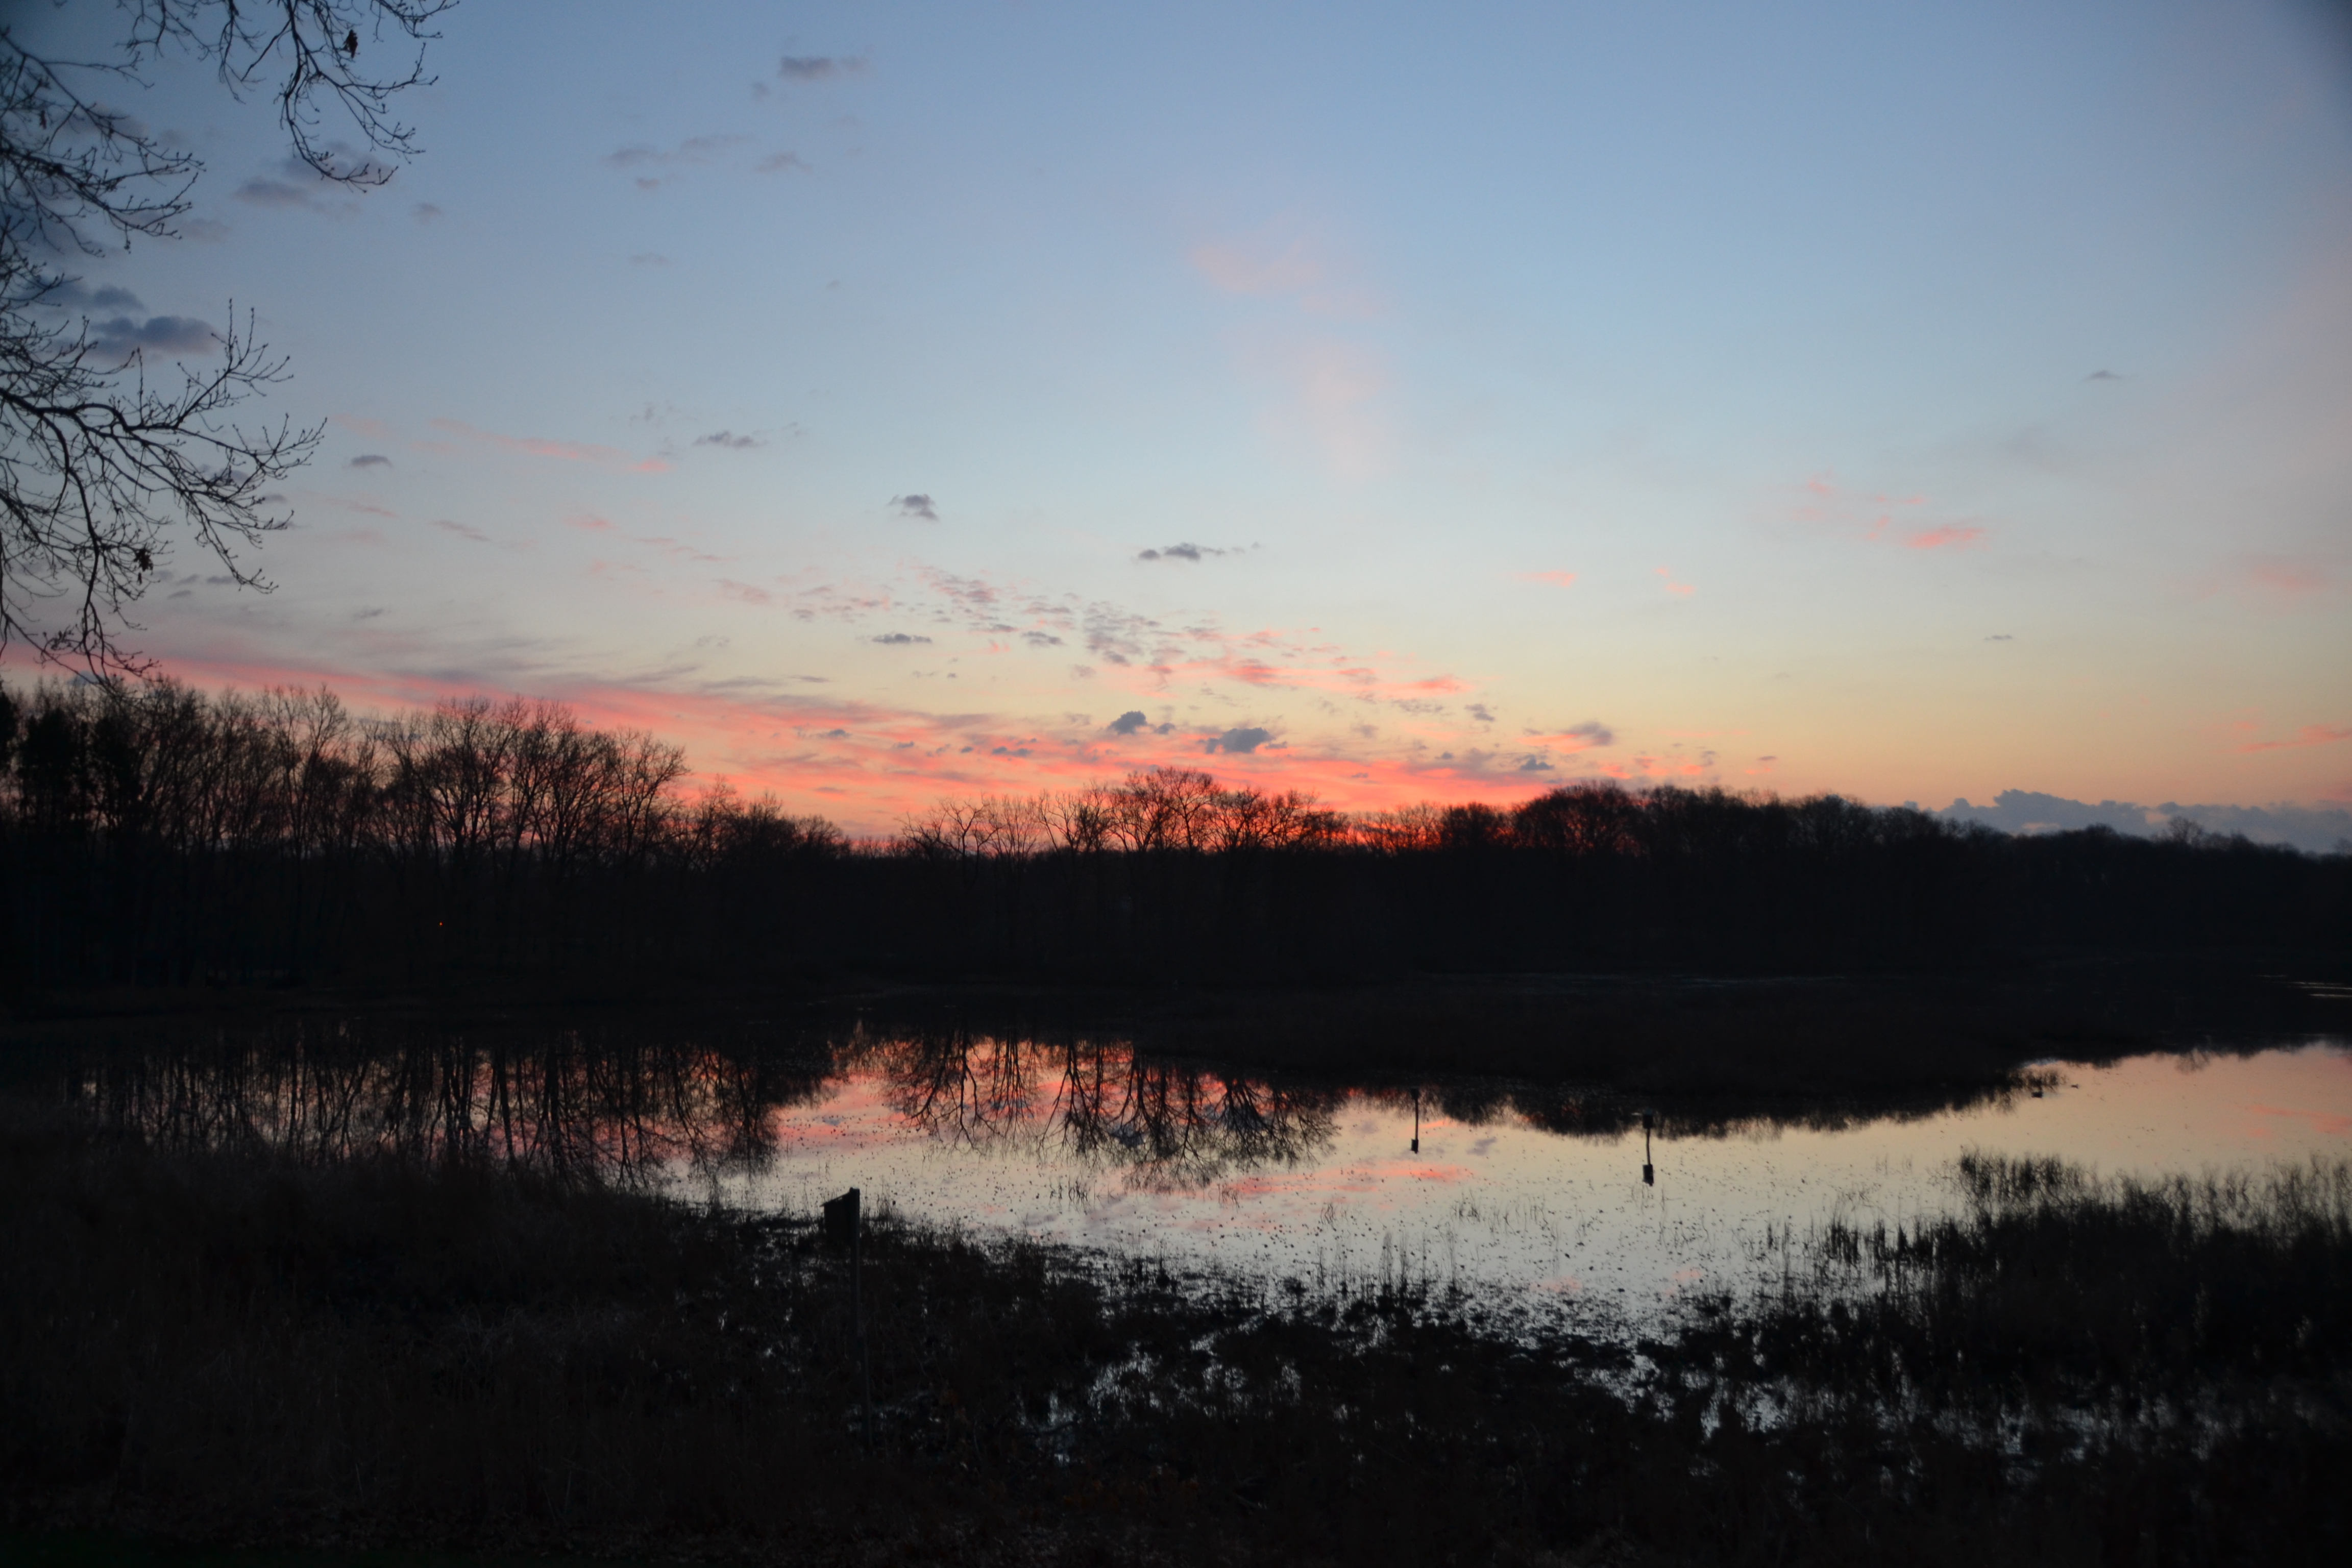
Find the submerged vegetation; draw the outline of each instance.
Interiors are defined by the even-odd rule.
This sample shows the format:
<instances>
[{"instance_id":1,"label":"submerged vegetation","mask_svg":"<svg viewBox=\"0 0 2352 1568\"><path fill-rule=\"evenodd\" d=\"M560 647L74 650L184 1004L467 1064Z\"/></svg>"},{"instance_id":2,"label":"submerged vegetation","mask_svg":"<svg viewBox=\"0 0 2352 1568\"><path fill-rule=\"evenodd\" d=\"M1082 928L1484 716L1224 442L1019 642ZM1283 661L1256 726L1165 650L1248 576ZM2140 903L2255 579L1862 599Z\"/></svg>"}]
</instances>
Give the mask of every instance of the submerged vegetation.
<instances>
[{"instance_id":1,"label":"submerged vegetation","mask_svg":"<svg viewBox=\"0 0 2352 1568\"><path fill-rule=\"evenodd\" d=\"M2249 964L2352 952L2352 857L2306 855L2180 829L2158 841L2095 831L2022 838L1824 795L1800 800L1588 780L1505 807L1469 802L1348 816L1301 795L1223 783L1198 770L1160 767L1087 790L938 805L886 843L852 844L828 824L715 787L692 795L682 752L644 733L595 730L555 704L475 700L361 721L327 691L205 694L164 680L0 691L0 947L16 986L436 984L539 976L613 991L887 978L1200 986L1360 980L1374 976L1705 966L1727 972L1965 972L2117 952Z\"/></svg>"},{"instance_id":2,"label":"submerged vegetation","mask_svg":"<svg viewBox=\"0 0 2352 1568\"><path fill-rule=\"evenodd\" d=\"M172 1148L16 1102L0 1148L0 1247L13 1261L0 1320L0 1473L13 1525L148 1530L186 1538L833 1561L1674 1563L2332 1561L2344 1546L2352 1287L2352 1167L2323 1164L2263 1178L2131 1187L2052 1164L1968 1163L1962 1210L1915 1237L1832 1233L1764 1300L1717 1301L1684 1336L1628 1350L1565 1335L1515 1341L1479 1332L1475 1306L1411 1281L1353 1280L1329 1291L1169 1279L1150 1263L1104 1264L1024 1245L990 1246L883 1217L864 1246L864 1357L851 1315L850 1264L798 1219L749 1217L637 1195L593 1173L381 1152L327 1160L251 1148Z\"/></svg>"}]
</instances>

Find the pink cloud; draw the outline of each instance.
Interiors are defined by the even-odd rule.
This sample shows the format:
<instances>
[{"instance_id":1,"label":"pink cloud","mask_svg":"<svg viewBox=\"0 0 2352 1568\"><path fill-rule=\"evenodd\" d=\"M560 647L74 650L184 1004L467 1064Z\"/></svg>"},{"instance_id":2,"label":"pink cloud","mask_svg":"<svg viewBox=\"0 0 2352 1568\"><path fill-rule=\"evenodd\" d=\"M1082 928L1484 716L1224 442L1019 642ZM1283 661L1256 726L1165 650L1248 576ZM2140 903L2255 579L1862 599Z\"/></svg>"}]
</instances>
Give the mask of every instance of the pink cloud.
<instances>
[{"instance_id":1,"label":"pink cloud","mask_svg":"<svg viewBox=\"0 0 2352 1568\"><path fill-rule=\"evenodd\" d=\"M1208 242L1192 247L1186 258L1196 272L1221 292L1255 298L1287 298L1307 313L1328 317L1360 317L1374 313L1377 301L1368 289L1339 280L1312 241L1303 237L1282 241Z\"/></svg>"},{"instance_id":2,"label":"pink cloud","mask_svg":"<svg viewBox=\"0 0 2352 1568\"><path fill-rule=\"evenodd\" d=\"M2236 747L2239 752L2256 752L2327 744L2352 740L2352 728L2311 724L2303 727L2293 738L2249 742Z\"/></svg>"},{"instance_id":3,"label":"pink cloud","mask_svg":"<svg viewBox=\"0 0 2352 1568\"><path fill-rule=\"evenodd\" d=\"M1329 337L1286 342L1259 341L1244 350L1244 367L1277 394L1260 416L1260 427L1276 437L1303 444L1318 451L1334 477L1351 483L1386 473L1394 465L1397 443L1382 401L1393 380L1387 357L1370 346Z\"/></svg>"},{"instance_id":4,"label":"pink cloud","mask_svg":"<svg viewBox=\"0 0 2352 1568\"><path fill-rule=\"evenodd\" d=\"M1656 574L1665 580L1664 585L1667 593L1679 596L1688 596L1695 593L1693 585L1674 582L1669 567L1662 566L1655 569Z\"/></svg>"},{"instance_id":5,"label":"pink cloud","mask_svg":"<svg viewBox=\"0 0 2352 1568\"><path fill-rule=\"evenodd\" d=\"M1792 521L1824 525L1842 533L1856 529L1863 539L1876 541L1885 538L1902 511L1927 506L1925 495L1896 496L1882 493L1864 495L1845 489L1835 479L1832 469L1808 478L1794 488L1798 493L1786 516ZM1905 542L1914 548L1927 549L1973 542L1984 531L1953 524L1907 535Z\"/></svg>"},{"instance_id":6,"label":"pink cloud","mask_svg":"<svg viewBox=\"0 0 2352 1568\"><path fill-rule=\"evenodd\" d=\"M1514 574L1520 580L1546 584L1563 588L1572 586L1576 581L1578 574L1568 571L1553 570Z\"/></svg>"},{"instance_id":7,"label":"pink cloud","mask_svg":"<svg viewBox=\"0 0 2352 1568\"><path fill-rule=\"evenodd\" d=\"M2330 575L2315 563L2276 558L2258 558L2246 565L2243 577L2248 585L2265 595L2291 603L2299 603L2326 593L2333 584Z\"/></svg>"},{"instance_id":8,"label":"pink cloud","mask_svg":"<svg viewBox=\"0 0 2352 1568\"><path fill-rule=\"evenodd\" d=\"M617 531L617 525L608 520L595 514L581 514L563 519L568 526L586 531Z\"/></svg>"},{"instance_id":9,"label":"pink cloud","mask_svg":"<svg viewBox=\"0 0 2352 1568\"><path fill-rule=\"evenodd\" d=\"M1984 529L1973 526L1946 525L1908 535L1904 542L1906 547L1915 550L1932 550L1947 548L1963 549L1979 547L1988 535Z\"/></svg>"},{"instance_id":10,"label":"pink cloud","mask_svg":"<svg viewBox=\"0 0 2352 1568\"><path fill-rule=\"evenodd\" d=\"M435 428L501 450L639 473L666 472L670 465L657 458L631 462L626 453L596 444L508 436L500 433L481 430L455 419L436 418L430 422Z\"/></svg>"},{"instance_id":11,"label":"pink cloud","mask_svg":"<svg viewBox=\"0 0 2352 1568\"><path fill-rule=\"evenodd\" d=\"M1301 291L1321 281L1325 269L1308 252L1305 240L1295 240L1276 252L1254 254L1235 245L1213 243L1198 246L1187 257L1193 269L1223 292L1257 296Z\"/></svg>"}]
</instances>

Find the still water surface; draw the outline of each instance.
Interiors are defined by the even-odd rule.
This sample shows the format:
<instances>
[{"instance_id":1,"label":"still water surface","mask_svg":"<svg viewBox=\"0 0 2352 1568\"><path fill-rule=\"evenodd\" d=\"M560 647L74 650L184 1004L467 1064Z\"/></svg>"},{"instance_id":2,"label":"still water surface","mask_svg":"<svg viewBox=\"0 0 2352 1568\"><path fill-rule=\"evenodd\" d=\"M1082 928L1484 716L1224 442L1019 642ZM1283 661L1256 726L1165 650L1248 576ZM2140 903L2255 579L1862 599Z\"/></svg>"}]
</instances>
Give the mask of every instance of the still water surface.
<instances>
[{"instance_id":1,"label":"still water surface","mask_svg":"<svg viewBox=\"0 0 2352 1568\"><path fill-rule=\"evenodd\" d=\"M2352 1054L2340 1040L2234 1055L2153 1055L2104 1066L2048 1063L2038 1093L2024 1089L1919 1115L1815 1114L1731 1122L1664 1115L1649 1138L1620 1111L1603 1127L1576 1130L1576 1107L1486 1099L1464 1116L1446 1109L1463 1091L1420 1093L1417 1149L1414 1091L1348 1089L1289 1100L1208 1079L1172 1133L1133 1081L1089 1077L1087 1061L1009 1044L979 1040L950 1072L912 1072L886 1048L852 1066L809 1102L772 1111L772 1155L761 1168L700 1176L714 1195L752 1207L802 1211L850 1184L914 1217L1166 1261L1173 1268L1321 1289L1399 1276L1468 1290L1503 1314L1653 1318L1696 1292L1746 1291L1778 1279L1807 1236L1832 1218L1894 1230L1953 1208L1952 1164L1964 1152L2057 1157L2110 1174L2189 1174L2352 1153Z\"/></svg>"},{"instance_id":2,"label":"still water surface","mask_svg":"<svg viewBox=\"0 0 2352 1568\"><path fill-rule=\"evenodd\" d=\"M68 1100L166 1145L268 1144L303 1159L460 1155L559 1171L593 1168L677 1193L761 1211L804 1214L849 1185L911 1218L1163 1263L1177 1274L1313 1294L1402 1281L1461 1289L1499 1317L1653 1322L1698 1295L1743 1294L1804 1265L1806 1238L1831 1222L1906 1228L1956 1206L1952 1165L1965 1152L2058 1158L2109 1174L2165 1176L2352 1155L2352 1047L2337 1037L2286 1047L2142 1056L2106 1065L2046 1064L2024 1089L1900 1104L1818 1103L1758 1113L1461 1079L1418 1086L1285 1080L1153 1058L1116 1038L1044 1040L964 1033L799 1033L744 1022L721 1032L520 1023L480 1027L352 1017L133 1038L46 1061Z\"/></svg>"}]
</instances>

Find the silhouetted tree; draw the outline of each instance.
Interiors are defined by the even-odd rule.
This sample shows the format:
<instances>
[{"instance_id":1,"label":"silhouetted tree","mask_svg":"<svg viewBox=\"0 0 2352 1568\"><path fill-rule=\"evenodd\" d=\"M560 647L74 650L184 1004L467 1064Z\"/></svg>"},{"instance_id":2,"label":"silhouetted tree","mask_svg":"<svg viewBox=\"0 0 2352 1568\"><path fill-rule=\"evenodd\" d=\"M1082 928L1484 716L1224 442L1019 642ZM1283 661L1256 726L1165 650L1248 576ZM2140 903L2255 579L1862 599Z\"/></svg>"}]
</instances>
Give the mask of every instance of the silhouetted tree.
<instances>
[{"instance_id":1,"label":"silhouetted tree","mask_svg":"<svg viewBox=\"0 0 2352 1568\"><path fill-rule=\"evenodd\" d=\"M290 981L316 973L435 977L557 972L636 982L865 970L917 976L1212 984L1338 979L1397 973L1694 965L1775 972L1948 967L2074 952L2327 952L2352 942L2352 862L2183 830L2156 840L2098 831L2021 838L1843 799L1580 783L1513 807L1428 804L1348 817L1302 794L1224 784L1197 769L1153 769L1076 791L940 802L887 842L851 846L833 826L716 782L689 794L684 753L648 733L590 728L557 703L467 699L379 719L354 718L328 690L201 693L172 681L80 680L0 693L0 964L38 982Z\"/></svg>"},{"instance_id":2,"label":"silhouetted tree","mask_svg":"<svg viewBox=\"0 0 2352 1568\"><path fill-rule=\"evenodd\" d=\"M110 58L68 61L35 50L18 21L0 25L0 650L21 640L45 658L79 660L95 670L140 669L143 661L115 640L178 531L190 535L241 585L269 586L238 554L289 521L275 487L315 451L324 426L238 423L235 413L284 377L286 363L253 336L253 313L212 335L217 359L157 374L142 348L93 335L89 320L71 314L84 293L58 260L173 234L203 165L100 93L141 85L140 69L172 47L214 62L231 93L268 87L296 156L324 180L360 189L382 184L414 149L412 131L391 116L394 95L419 83L428 24L456 0L121 0L126 27ZM354 155L321 134L321 106L331 101L363 148ZM388 71L360 64L362 29L373 44L395 40Z\"/></svg>"}]
</instances>

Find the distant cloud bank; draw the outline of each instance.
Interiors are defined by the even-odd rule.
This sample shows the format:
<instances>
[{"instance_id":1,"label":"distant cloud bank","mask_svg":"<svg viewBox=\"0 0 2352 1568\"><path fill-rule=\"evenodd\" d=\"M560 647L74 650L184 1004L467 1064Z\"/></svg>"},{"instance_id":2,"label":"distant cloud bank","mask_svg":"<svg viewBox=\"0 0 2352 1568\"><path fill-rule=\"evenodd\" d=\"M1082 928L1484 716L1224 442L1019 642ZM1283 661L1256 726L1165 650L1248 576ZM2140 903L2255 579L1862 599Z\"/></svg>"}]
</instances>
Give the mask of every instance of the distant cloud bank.
<instances>
[{"instance_id":1,"label":"distant cloud bank","mask_svg":"<svg viewBox=\"0 0 2352 1568\"><path fill-rule=\"evenodd\" d=\"M2092 804L2028 790L2002 791L1990 805L1978 805L1962 797L1935 815L1947 821L1980 823L2005 832L2032 834L2106 826L2118 832L2147 837L2162 832L2172 820L2183 818L2216 834L2238 834L2256 843L2287 846L2313 853L2326 853L2352 844L2352 811L2338 807L2309 807L2280 803L2266 807L2168 803L2153 807L2111 800Z\"/></svg>"}]
</instances>

